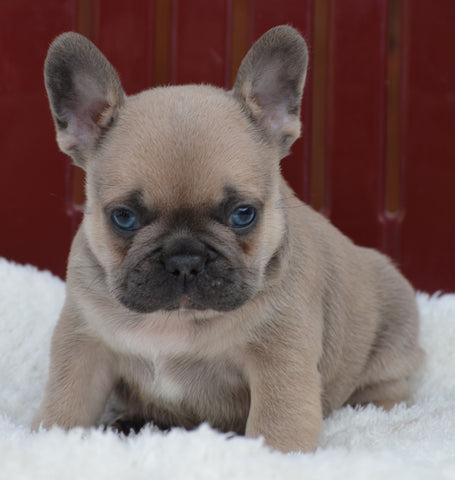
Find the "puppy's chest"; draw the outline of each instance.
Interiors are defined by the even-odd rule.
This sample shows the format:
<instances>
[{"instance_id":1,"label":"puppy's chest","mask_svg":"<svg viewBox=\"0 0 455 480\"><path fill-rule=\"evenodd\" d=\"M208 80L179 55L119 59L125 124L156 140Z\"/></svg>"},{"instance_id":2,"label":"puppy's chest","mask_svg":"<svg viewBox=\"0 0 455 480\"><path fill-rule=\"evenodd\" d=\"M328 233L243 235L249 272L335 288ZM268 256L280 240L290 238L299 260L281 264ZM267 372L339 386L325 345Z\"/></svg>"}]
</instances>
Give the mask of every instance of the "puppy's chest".
<instances>
[{"instance_id":1,"label":"puppy's chest","mask_svg":"<svg viewBox=\"0 0 455 480\"><path fill-rule=\"evenodd\" d=\"M198 410L201 406L201 402L218 404L223 403L225 398L233 398L237 392L247 389L246 381L242 372L227 354L212 358L198 358L193 355L168 355L162 354L154 355L153 359L133 358L126 359L121 363L120 372L123 381L130 386L136 396L144 406L148 404L160 405L172 409L179 409L182 405ZM207 410L208 405L202 407Z\"/></svg>"},{"instance_id":2,"label":"puppy's chest","mask_svg":"<svg viewBox=\"0 0 455 480\"><path fill-rule=\"evenodd\" d=\"M121 336L117 335L107 338L118 355L118 376L122 380L121 385L127 387L121 397L126 400L129 413L134 413L175 425L190 426L206 421L221 429L242 431L249 407L249 388L242 365L243 343L234 322L210 322L205 328L195 331L194 325L179 318L165 317L154 317L153 322L144 322L141 328L124 328Z\"/></svg>"}]
</instances>

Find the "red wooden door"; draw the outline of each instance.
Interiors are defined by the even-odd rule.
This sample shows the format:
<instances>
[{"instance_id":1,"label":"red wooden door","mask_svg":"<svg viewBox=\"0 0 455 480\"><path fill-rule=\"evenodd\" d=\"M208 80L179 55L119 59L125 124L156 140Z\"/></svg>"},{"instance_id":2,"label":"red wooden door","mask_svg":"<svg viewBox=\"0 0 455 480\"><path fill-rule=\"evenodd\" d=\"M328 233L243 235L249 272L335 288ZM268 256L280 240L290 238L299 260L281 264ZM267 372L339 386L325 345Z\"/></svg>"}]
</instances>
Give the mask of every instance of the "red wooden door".
<instances>
[{"instance_id":1,"label":"red wooden door","mask_svg":"<svg viewBox=\"0 0 455 480\"><path fill-rule=\"evenodd\" d=\"M292 156L283 161L283 171L300 197L327 216L358 244L375 247L391 255L417 288L429 291L441 289L455 291L455 189L451 186L455 177L455 156L452 141L455 113L455 62L451 61L455 37L455 3L451 0L434 0L429 8L425 0L231 0L137 0L131 3L118 0L42 0L38 3L25 0L4 0L0 5L0 127L2 132L0 190L2 213L0 255L17 261L31 263L63 276L71 238L79 221L83 200L81 174L72 168L64 155L58 152L42 79L42 66L49 43L58 33L74 29L91 38L116 67L128 94L159 84L205 82L230 88L241 59L253 40L275 24L288 23L300 29L310 45L311 63L303 104L304 136L294 146Z\"/></svg>"}]
</instances>

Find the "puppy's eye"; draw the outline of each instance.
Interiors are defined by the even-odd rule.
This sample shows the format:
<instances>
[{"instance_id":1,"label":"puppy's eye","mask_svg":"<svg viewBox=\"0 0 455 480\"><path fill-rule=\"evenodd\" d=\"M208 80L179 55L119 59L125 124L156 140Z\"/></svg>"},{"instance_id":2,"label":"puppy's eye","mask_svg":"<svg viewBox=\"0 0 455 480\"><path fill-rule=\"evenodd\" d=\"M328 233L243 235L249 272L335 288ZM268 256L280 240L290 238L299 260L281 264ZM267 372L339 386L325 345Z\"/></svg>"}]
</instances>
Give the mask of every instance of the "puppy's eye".
<instances>
[{"instance_id":1,"label":"puppy's eye","mask_svg":"<svg viewBox=\"0 0 455 480\"><path fill-rule=\"evenodd\" d=\"M233 228L240 229L245 228L251 225L254 221L256 217L256 209L251 206L240 206L234 210L231 216L231 224Z\"/></svg>"},{"instance_id":2,"label":"puppy's eye","mask_svg":"<svg viewBox=\"0 0 455 480\"><path fill-rule=\"evenodd\" d=\"M117 208L112 211L111 215L111 219L114 225L121 230L126 231L131 231L137 229L137 218L133 212L125 208Z\"/></svg>"}]
</instances>

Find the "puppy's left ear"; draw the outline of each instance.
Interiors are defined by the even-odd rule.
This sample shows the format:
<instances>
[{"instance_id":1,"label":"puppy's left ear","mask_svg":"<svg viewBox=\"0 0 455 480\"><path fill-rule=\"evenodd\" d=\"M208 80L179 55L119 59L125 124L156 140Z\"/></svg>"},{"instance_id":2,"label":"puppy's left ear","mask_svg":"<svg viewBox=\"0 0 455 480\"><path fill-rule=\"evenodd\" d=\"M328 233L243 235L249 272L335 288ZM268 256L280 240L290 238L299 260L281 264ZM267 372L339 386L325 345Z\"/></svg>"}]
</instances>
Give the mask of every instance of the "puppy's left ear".
<instances>
[{"instance_id":1,"label":"puppy's left ear","mask_svg":"<svg viewBox=\"0 0 455 480\"><path fill-rule=\"evenodd\" d=\"M283 25L273 28L265 33L251 48L241 63L233 90L233 94L242 104L248 114L265 135L267 139L277 146L281 158L287 155L290 147L300 135L301 128L300 115L300 108L308 62L308 50L305 42L301 35L292 27Z\"/></svg>"}]
</instances>

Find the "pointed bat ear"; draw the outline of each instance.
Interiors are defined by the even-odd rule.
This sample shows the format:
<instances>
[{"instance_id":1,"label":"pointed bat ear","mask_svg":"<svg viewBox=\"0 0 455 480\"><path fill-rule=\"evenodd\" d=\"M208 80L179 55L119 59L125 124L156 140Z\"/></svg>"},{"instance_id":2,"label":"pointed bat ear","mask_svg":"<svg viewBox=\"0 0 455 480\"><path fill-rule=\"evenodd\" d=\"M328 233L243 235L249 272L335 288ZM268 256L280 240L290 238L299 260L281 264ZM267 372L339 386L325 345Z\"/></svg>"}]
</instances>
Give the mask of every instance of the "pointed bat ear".
<instances>
[{"instance_id":1,"label":"pointed bat ear","mask_svg":"<svg viewBox=\"0 0 455 480\"><path fill-rule=\"evenodd\" d=\"M112 127L118 117L118 113L124 102L125 95L116 72L112 66L94 44L84 37L76 33L68 32L57 37L51 45L45 63L45 83L50 105L56 128L58 144L61 150L71 156L76 164L84 168L93 150L98 144L107 130Z\"/></svg>"},{"instance_id":2,"label":"pointed bat ear","mask_svg":"<svg viewBox=\"0 0 455 480\"><path fill-rule=\"evenodd\" d=\"M308 51L305 41L299 33L291 27L283 25L273 28L260 37L251 48L241 63L233 91L234 96L239 100L247 111L249 115L270 141L277 145L281 158L287 155L290 147L300 135L301 128L300 115L300 108L308 62Z\"/></svg>"}]
</instances>

